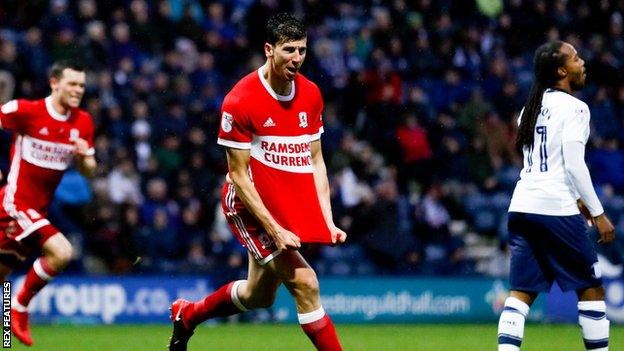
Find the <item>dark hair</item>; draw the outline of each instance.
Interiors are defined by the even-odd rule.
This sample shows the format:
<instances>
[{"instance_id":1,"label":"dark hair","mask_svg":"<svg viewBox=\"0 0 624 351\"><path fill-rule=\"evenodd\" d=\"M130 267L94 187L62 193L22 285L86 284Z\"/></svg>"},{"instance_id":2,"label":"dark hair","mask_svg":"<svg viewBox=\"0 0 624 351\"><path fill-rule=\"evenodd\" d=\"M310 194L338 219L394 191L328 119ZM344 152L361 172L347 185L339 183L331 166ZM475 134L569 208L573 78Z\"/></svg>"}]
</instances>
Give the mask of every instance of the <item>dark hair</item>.
<instances>
[{"instance_id":1,"label":"dark hair","mask_svg":"<svg viewBox=\"0 0 624 351\"><path fill-rule=\"evenodd\" d=\"M83 72L85 71L85 67L80 61L69 59L65 59L54 62L50 68L48 72L48 78L55 78L59 79L62 78L63 71L68 68L76 71Z\"/></svg>"},{"instance_id":2,"label":"dark hair","mask_svg":"<svg viewBox=\"0 0 624 351\"><path fill-rule=\"evenodd\" d=\"M266 27L266 40L269 44L274 45L278 43L286 41L300 40L307 37L306 28L302 22L289 13L278 13L278 14L271 16L267 22Z\"/></svg>"},{"instance_id":3,"label":"dark hair","mask_svg":"<svg viewBox=\"0 0 624 351\"><path fill-rule=\"evenodd\" d=\"M552 87L562 78L558 72L558 68L564 65L566 57L560 50L564 42L557 40L543 44L536 50L534 58L534 81L531 87L530 92L521 117L521 121L516 141L517 148L521 149L525 146L530 147L534 141L534 131L538 114L540 113L543 95L546 89Z\"/></svg>"}]
</instances>

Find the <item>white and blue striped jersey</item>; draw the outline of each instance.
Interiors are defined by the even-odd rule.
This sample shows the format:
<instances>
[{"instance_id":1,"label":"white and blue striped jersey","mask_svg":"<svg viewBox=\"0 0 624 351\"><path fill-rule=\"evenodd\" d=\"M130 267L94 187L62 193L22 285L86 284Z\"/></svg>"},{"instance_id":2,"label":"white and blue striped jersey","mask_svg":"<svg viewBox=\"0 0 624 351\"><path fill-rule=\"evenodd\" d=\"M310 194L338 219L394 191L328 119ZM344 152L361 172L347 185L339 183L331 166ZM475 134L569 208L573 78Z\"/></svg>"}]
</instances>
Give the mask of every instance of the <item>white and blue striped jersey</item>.
<instances>
[{"instance_id":1,"label":"white and blue striped jersey","mask_svg":"<svg viewBox=\"0 0 624 351\"><path fill-rule=\"evenodd\" d=\"M563 151L563 143L578 141L586 145L590 130L590 113L587 104L567 93L559 90L547 89L543 96L542 107L537 119L534 135L534 141L532 146L523 148L524 166L520 173L520 179L516 185L509 208L509 212L517 212L563 216L580 214L576 201L579 197L578 193L567 175L564 164ZM518 120L519 124L522 117L522 112Z\"/></svg>"}]
</instances>

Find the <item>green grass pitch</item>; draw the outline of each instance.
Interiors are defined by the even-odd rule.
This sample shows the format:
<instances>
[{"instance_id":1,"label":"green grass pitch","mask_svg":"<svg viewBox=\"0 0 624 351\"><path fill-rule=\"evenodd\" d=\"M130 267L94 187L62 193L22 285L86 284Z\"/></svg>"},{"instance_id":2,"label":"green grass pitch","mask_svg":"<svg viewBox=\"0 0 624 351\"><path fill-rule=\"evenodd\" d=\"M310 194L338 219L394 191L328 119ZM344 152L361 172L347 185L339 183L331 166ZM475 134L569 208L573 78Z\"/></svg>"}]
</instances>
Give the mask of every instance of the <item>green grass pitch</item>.
<instances>
[{"instance_id":1,"label":"green grass pitch","mask_svg":"<svg viewBox=\"0 0 624 351\"><path fill-rule=\"evenodd\" d=\"M409 350L428 351L459 350L496 351L496 324L411 325L337 325L345 350L361 351L404 351ZM101 350L130 351L152 351L165 350L171 327L164 325L149 325L145 326L131 325L99 326L34 325L32 330L35 343L32 348L23 347L14 337L12 349L16 350L67 351L97 351ZM189 344L189 351L209 350L302 351L315 350L297 325L273 325L269 324L255 325L228 324L215 326L200 326ZM578 325L543 325L531 324L527 326L522 351L577 351L584 350ZM612 326L610 350L624 350L624 326Z\"/></svg>"}]
</instances>

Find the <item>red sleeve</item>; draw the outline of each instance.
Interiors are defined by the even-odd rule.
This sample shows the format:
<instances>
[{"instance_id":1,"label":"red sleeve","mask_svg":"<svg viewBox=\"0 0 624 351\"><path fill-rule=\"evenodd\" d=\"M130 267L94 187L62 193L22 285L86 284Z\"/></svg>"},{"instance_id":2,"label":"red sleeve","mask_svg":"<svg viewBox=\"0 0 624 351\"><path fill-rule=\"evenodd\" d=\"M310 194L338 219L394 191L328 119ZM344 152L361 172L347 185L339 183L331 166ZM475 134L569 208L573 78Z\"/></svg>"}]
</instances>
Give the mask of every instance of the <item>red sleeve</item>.
<instances>
[{"instance_id":1,"label":"red sleeve","mask_svg":"<svg viewBox=\"0 0 624 351\"><path fill-rule=\"evenodd\" d=\"M248 115L243 111L239 97L227 96L224 100L221 112L221 120L218 139L218 145L240 149L251 149L251 143L253 136L253 127Z\"/></svg>"},{"instance_id":2,"label":"red sleeve","mask_svg":"<svg viewBox=\"0 0 624 351\"><path fill-rule=\"evenodd\" d=\"M320 139L321 135L323 132L323 128L322 115L324 104L320 91L317 86L314 86L316 94L315 95L316 99L315 106L317 109L312 117L311 124L311 129L314 133L312 139L313 140Z\"/></svg>"},{"instance_id":3,"label":"red sleeve","mask_svg":"<svg viewBox=\"0 0 624 351\"><path fill-rule=\"evenodd\" d=\"M11 100L0 107L0 124L3 129L20 133L26 129L26 125L28 121L27 117L31 109L29 101L25 100Z\"/></svg>"}]
</instances>

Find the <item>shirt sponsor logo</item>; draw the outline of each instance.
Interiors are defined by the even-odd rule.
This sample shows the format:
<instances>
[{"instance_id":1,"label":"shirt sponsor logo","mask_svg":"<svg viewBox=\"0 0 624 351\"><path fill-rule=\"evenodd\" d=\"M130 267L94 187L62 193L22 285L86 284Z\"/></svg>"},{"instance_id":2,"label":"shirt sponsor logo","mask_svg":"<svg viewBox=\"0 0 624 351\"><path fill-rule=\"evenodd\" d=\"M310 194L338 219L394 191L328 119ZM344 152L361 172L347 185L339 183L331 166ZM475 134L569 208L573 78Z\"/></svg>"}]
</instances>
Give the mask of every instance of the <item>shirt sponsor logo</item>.
<instances>
[{"instance_id":1,"label":"shirt sponsor logo","mask_svg":"<svg viewBox=\"0 0 624 351\"><path fill-rule=\"evenodd\" d=\"M251 156L265 165L273 168L296 173L310 173L313 171L312 166L310 135L304 135L295 137L273 136L258 136L252 141Z\"/></svg>"},{"instance_id":2,"label":"shirt sponsor logo","mask_svg":"<svg viewBox=\"0 0 624 351\"><path fill-rule=\"evenodd\" d=\"M41 140L28 136L24 136L22 145L23 159L30 163L43 168L58 170L65 170L73 160L73 154L74 148L72 145L60 143Z\"/></svg>"}]
</instances>

